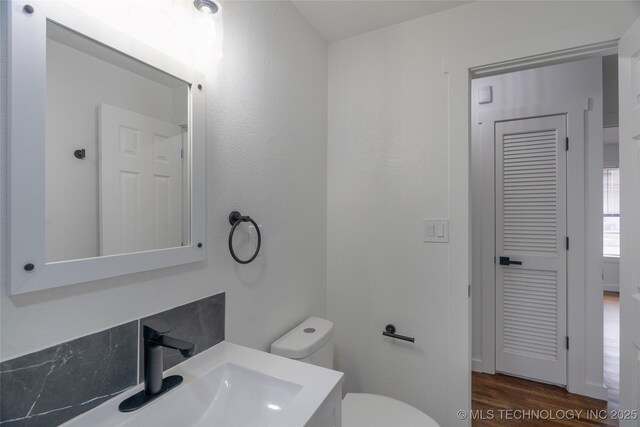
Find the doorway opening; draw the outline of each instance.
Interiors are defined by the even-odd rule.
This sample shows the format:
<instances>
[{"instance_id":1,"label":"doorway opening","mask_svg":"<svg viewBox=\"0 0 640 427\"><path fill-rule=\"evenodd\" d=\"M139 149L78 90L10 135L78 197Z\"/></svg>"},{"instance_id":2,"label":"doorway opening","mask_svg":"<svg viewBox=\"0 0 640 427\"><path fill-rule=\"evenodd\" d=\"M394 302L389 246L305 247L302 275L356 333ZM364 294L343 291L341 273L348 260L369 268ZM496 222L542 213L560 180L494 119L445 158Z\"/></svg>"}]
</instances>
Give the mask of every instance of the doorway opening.
<instances>
[{"instance_id":1,"label":"doorway opening","mask_svg":"<svg viewBox=\"0 0 640 427\"><path fill-rule=\"evenodd\" d=\"M620 371L620 230L620 175L619 136L618 55L607 55L602 58L603 90L603 246L603 283L604 289L603 322L604 353L603 362L603 377L604 383L608 390L608 401L611 409L619 409Z\"/></svg>"},{"instance_id":2,"label":"doorway opening","mask_svg":"<svg viewBox=\"0 0 640 427\"><path fill-rule=\"evenodd\" d=\"M619 397L619 311L612 276L616 266L607 266L607 251L611 252L619 233L619 171L613 161L613 137L617 123L617 55L610 49L589 58L474 77L471 86L471 136L472 276L472 357L474 405L505 405L504 399L522 410L523 401L531 403L541 399L556 399L559 392L572 407L617 408ZM519 397L513 394L513 389L520 389Z\"/></svg>"}]
</instances>

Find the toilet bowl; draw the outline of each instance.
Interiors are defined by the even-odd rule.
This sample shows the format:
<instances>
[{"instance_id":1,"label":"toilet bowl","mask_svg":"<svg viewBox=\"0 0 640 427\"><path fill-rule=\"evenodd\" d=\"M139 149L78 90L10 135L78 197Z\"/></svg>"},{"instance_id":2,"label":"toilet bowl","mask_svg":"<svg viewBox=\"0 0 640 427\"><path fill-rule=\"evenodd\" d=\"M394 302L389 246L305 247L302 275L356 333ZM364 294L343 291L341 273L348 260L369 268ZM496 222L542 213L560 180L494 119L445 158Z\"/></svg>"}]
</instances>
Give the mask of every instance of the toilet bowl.
<instances>
[{"instance_id":1,"label":"toilet bowl","mask_svg":"<svg viewBox=\"0 0 640 427\"><path fill-rule=\"evenodd\" d=\"M395 399L381 395L365 393L347 393L342 402L342 427L387 427L392 426L415 427L440 427L437 423L429 416L414 407ZM315 317L311 317L275 341L271 346L271 353L285 357L327 368L333 369L333 323L328 320Z\"/></svg>"}]
</instances>

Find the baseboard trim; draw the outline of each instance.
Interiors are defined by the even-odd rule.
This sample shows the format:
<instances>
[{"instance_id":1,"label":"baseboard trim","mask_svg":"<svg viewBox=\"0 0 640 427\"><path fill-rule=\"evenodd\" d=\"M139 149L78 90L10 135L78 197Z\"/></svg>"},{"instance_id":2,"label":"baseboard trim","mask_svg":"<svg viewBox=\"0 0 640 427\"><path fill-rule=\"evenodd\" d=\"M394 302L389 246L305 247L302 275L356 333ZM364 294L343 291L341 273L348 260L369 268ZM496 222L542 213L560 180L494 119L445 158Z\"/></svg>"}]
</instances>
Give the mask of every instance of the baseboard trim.
<instances>
[{"instance_id":1,"label":"baseboard trim","mask_svg":"<svg viewBox=\"0 0 640 427\"><path fill-rule=\"evenodd\" d=\"M604 289L605 291L614 292L619 292L619 285L617 284L604 284Z\"/></svg>"},{"instance_id":2,"label":"baseboard trim","mask_svg":"<svg viewBox=\"0 0 640 427\"><path fill-rule=\"evenodd\" d=\"M601 400L608 401L608 388L604 385L599 385L591 383L583 383L578 390L574 390L572 387L567 390L572 393L581 395Z\"/></svg>"},{"instance_id":3,"label":"baseboard trim","mask_svg":"<svg viewBox=\"0 0 640 427\"><path fill-rule=\"evenodd\" d=\"M477 372L483 372L482 365L482 359L472 358L472 371Z\"/></svg>"}]
</instances>

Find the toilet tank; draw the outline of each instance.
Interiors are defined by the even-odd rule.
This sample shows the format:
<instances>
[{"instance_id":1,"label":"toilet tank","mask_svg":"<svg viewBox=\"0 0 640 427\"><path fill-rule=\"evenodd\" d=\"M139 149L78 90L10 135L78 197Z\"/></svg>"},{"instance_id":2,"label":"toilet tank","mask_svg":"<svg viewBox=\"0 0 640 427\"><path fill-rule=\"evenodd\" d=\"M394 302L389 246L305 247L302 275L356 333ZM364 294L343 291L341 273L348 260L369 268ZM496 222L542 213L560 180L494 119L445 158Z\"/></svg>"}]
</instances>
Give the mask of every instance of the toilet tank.
<instances>
[{"instance_id":1,"label":"toilet tank","mask_svg":"<svg viewBox=\"0 0 640 427\"><path fill-rule=\"evenodd\" d=\"M331 369L333 369L333 322L328 320L312 316L271 344L271 353L292 359Z\"/></svg>"}]
</instances>

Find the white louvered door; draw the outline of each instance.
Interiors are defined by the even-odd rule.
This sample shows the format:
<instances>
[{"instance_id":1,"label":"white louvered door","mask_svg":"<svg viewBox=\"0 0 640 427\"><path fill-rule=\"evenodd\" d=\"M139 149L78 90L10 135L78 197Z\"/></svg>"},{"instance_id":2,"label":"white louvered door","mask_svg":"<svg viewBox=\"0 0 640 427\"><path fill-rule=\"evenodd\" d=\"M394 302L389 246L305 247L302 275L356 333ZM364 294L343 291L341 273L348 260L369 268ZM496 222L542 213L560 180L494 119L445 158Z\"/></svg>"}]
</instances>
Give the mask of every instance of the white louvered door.
<instances>
[{"instance_id":1,"label":"white louvered door","mask_svg":"<svg viewBox=\"0 0 640 427\"><path fill-rule=\"evenodd\" d=\"M496 164L496 371L566 386L566 153L565 149L566 129L566 115L550 116L495 123Z\"/></svg>"}]
</instances>

